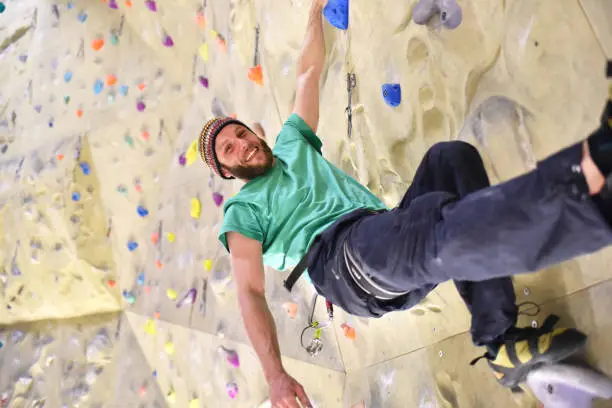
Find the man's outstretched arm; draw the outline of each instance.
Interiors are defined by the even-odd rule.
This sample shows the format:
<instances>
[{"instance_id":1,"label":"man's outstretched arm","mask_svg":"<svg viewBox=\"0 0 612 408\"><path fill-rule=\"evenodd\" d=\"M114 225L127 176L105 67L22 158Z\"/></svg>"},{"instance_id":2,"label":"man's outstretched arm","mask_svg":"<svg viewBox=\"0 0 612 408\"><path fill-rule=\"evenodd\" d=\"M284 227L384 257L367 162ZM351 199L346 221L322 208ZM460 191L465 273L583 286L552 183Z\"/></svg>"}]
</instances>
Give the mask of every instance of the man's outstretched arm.
<instances>
[{"instance_id":1,"label":"man's outstretched arm","mask_svg":"<svg viewBox=\"0 0 612 408\"><path fill-rule=\"evenodd\" d=\"M316 133L318 125L319 115L319 84L322 71L324 67L326 54L323 27L323 19L322 12L327 0L313 0L309 15L308 24L304 41L301 52L297 64L297 80L296 95L293 112L299 115L309 126Z\"/></svg>"},{"instance_id":2,"label":"man's outstretched arm","mask_svg":"<svg viewBox=\"0 0 612 408\"><path fill-rule=\"evenodd\" d=\"M265 297L265 278L262 260L262 247L260 242L246 237L236 232L227 232L227 241L231 256L233 273L236 284L239 304L245 327L249 338L262 366L263 372L270 389L270 398L273 404L283 404L288 408L298 408L296 397L301 401L303 407L310 407L308 399L301 385L286 373L282 365L280 350L274 321Z\"/></svg>"}]
</instances>

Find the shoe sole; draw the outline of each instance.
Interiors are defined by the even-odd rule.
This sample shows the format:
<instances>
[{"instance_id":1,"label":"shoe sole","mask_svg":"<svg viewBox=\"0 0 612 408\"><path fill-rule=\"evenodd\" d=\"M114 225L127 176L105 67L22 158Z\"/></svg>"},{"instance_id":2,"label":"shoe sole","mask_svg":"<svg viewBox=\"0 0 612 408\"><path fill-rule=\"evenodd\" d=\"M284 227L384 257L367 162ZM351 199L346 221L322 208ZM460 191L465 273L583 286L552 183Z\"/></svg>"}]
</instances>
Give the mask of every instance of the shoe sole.
<instances>
[{"instance_id":1,"label":"shoe sole","mask_svg":"<svg viewBox=\"0 0 612 408\"><path fill-rule=\"evenodd\" d=\"M511 388L515 388L521 383L525 381L528 373L533 370L544 365L554 364L567 358L579 351L586 345L587 336L575 330L564 332L565 337L564 341L573 346L564 348L552 353L546 353L536 356L532 360L517 368L499 380L502 385Z\"/></svg>"}]
</instances>

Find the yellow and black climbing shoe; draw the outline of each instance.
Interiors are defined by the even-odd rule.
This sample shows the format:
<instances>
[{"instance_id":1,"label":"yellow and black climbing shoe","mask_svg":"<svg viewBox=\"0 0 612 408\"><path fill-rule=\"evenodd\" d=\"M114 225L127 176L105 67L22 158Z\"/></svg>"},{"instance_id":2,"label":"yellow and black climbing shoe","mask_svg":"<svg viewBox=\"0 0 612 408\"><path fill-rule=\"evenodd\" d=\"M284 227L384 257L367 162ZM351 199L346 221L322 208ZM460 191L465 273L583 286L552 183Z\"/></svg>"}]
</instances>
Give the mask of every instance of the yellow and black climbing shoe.
<instances>
[{"instance_id":1,"label":"yellow and black climbing shoe","mask_svg":"<svg viewBox=\"0 0 612 408\"><path fill-rule=\"evenodd\" d=\"M556 315L549 315L540 328L513 328L503 336L502 343L494 355L490 350L484 355L475 359L470 363L473 365L482 358L487 358L489 365L500 383L509 388L516 389L520 383L525 381L528 373L535 368L548 364L553 364L565 359L580 350L586 344L586 335L574 329L553 328L559 319Z\"/></svg>"}]
</instances>

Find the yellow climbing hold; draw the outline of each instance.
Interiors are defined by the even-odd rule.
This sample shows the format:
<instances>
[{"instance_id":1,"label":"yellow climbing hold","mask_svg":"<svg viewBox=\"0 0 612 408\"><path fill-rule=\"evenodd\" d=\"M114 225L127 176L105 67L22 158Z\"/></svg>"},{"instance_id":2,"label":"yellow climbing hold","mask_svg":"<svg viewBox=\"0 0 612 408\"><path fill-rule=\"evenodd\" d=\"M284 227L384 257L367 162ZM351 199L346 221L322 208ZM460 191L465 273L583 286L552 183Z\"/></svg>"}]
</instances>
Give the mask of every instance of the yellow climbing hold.
<instances>
[{"instance_id":1,"label":"yellow climbing hold","mask_svg":"<svg viewBox=\"0 0 612 408\"><path fill-rule=\"evenodd\" d=\"M148 319L144 326L144 329L146 333L152 336L155 336L156 334L156 328L154 320L150 319Z\"/></svg>"},{"instance_id":2,"label":"yellow climbing hold","mask_svg":"<svg viewBox=\"0 0 612 408\"><path fill-rule=\"evenodd\" d=\"M189 408L199 408L199 399L197 398L195 398L191 400L189 404Z\"/></svg>"},{"instance_id":3,"label":"yellow climbing hold","mask_svg":"<svg viewBox=\"0 0 612 408\"><path fill-rule=\"evenodd\" d=\"M168 298L173 301L176 300L177 296L177 292L173 289L172 288L168 288L166 292Z\"/></svg>"},{"instance_id":4,"label":"yellow climbing hold","mask_svg":"<svg viewBox=\"0 0 612 408\"><path fill-rule=\"evenodd\" d=\"M201 203L199 199L197 198L192 198L191 203L191 212L190 210L191 215L194 219L198 219L200 217L201 211Z\"/></svg>"},{"instance_id":5,"label":"yellow climbing hold","mask_svg":"<svg viewBox=\"0 0 612 408\"><path fill-rule=\"evenodd\" d=\"M196 138L190 145L185 154L186 164L188 166L194 163L196 160L198 156L198 141Z\"/></svg>"},{"instance_id":6,"label":"yellow climbing hold","mask_svg":"<svg viewBox=\"0 0 612 408\"><path fill-rule=\"evenodd\" d=\"M165 352L169 355L173 355L175 351L175 347L173 343L171 341L167 341L164 346L164 348Z\"/></svg>"},{"instance_id":7,"label":"yellow climbing hold","mask_svg":"<svg viewBox=\"0 0 612 408\"><path fill-rule=\"evenodd\" d=\"M176 395L175 391L172 386L168 392L167 397L168 403L169 401L172 405L173 404L176 402Z\"/></svg>"},{"instance_id":8,"label":"yellow climbing hold","mask_svg":"<svg viewBox=\"0 0 612 408\"><path fill-rule=\"evenodd\" d=\"M207 43L203 43L199 48L199 53L204 62L207 62L208 60L208 45Z\"/></svg>"},{"instance_id":9,"label":"yellow climbing hold","mask_svg":"<svg viewBox=\"0 0 612 408\"><path fill-rule=\"evenodd\" d=\"M214 37L217 37L218 35L218 34L215 30L211 29L210 31L210 35Z\"/></svg>"},{"instance_id":10,"label":"yellow climbing hold","mask_svg":"<svg viewBox=\"0 0 612 408\"><path fill-rule=\"evenodd\" d=\"M204 262L204 267L206 271L210 271L212 267L212 260L210 259L206 259Z\"/></svg>"},{"instance_id":11,"label":"yellow climbing hold","mask_svg":"<svg viewBox=\"0 0 612 408\"><path fill-rule=\"evenodd\" d=\"M170 243L171 241L171 243L175 241L175 234L170 232L169 231L166 235L167 238Z\"/></svg>"}]
</instances>

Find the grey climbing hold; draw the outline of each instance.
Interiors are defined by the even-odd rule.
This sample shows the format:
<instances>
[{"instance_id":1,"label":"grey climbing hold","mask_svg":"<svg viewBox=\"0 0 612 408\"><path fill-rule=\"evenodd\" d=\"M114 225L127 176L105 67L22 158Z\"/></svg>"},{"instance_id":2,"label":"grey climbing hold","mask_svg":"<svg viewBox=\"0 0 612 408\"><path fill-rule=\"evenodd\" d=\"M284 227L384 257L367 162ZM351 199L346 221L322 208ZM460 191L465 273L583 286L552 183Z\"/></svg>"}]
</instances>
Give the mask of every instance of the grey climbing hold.
<instances>
[{"instance_id":1,"label":"grey climbing hold","mask_svg":"<svg viewBox=\"0 0 612 408\"><path fill-rule=\"evenodd\" d=\"M413 20L416 24L423 25L427 24L435 14L439 14L442 24L449 29L455 29L462 23L462 10L456 0L419 0L413 10Z\"/></svg>"}]
</instances>

